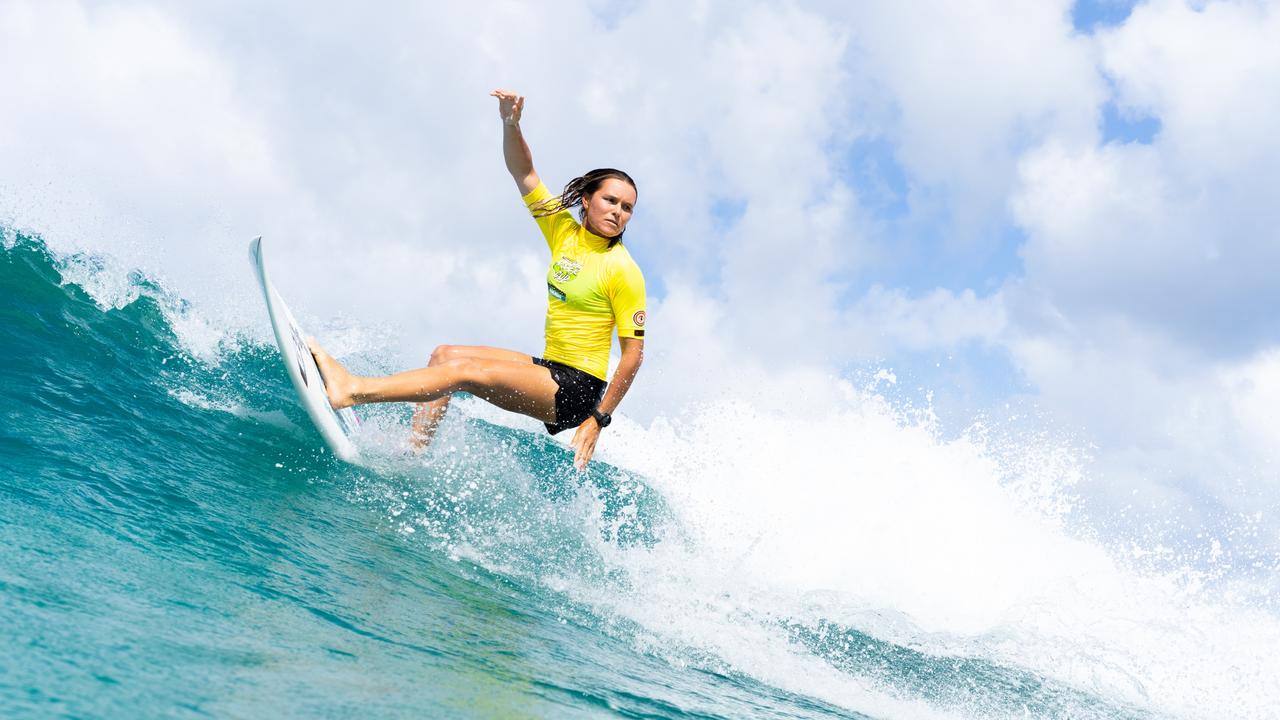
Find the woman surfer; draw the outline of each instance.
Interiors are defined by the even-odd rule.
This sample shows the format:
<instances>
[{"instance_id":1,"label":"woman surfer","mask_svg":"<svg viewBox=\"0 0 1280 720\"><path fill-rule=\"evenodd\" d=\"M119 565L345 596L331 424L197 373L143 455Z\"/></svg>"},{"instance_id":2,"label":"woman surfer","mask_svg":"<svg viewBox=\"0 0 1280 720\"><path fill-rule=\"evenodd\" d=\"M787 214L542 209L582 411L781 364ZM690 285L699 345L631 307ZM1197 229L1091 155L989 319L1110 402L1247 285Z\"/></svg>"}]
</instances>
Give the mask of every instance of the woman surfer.
<instances>
[{"instance_id":1,"label":"woman surfer","mask_svg":"<svg viewBox=\"0 0 1280 720\"><path fill-rule=\"evenodd\" d=\"M336 409L366 403L420 401L413 423L416 446L427 445L446 412L452 392L467 392L504 409L536 418L553 434L574 426L575 466L582 471L593 454L598 437L634 380L644 357L645 289L642 273L621 241L638 196L635 183L625 172L608 168L594 170L569 182L559 196L553 196L540 180L519 126L525 98L507 90L494 90L503 124L503 151L506 164L551 251L543 357L493 347L444 345L434 349L427 367L384 377L354 377L313 340L311 347L326 384L330 403ZM611 382L605 383L612 335L616 327L622 355ZM578 219L569 212L577 206Z\"/></svg>"}]
</instances>

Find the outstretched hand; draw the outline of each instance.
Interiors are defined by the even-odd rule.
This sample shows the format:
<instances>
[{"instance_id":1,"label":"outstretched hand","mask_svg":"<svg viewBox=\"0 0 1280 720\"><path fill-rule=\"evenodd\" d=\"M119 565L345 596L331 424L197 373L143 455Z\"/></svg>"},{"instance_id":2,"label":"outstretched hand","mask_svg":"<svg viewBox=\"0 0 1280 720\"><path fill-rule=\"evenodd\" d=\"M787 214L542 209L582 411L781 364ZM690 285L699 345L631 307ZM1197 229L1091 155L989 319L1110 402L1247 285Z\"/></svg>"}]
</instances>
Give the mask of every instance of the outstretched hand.
<instances>
[{"instance_id":1,"label":"outstretched hand","mask_svg":"<svg viewBox=\"0 0 1280 720\"><path fill-rule=\"evenodd\" d=\"M505 123L511 125L515 125L519 123L522 114L525 98L510 90L496 89L489 94L499 100L499 112Z\"/></svg>"},{"instance_id":2,"label":"outstretched hand","mask_svg":"<svg viewBox=\"0 0 1280 720\"><path fill-rule=\"evenodd\" d=\"M589 417L576 429L571 445L575 452L575 468L580 472L585 470L593 454L601 428L594 417Z\"/></svg>"}]
</instances>

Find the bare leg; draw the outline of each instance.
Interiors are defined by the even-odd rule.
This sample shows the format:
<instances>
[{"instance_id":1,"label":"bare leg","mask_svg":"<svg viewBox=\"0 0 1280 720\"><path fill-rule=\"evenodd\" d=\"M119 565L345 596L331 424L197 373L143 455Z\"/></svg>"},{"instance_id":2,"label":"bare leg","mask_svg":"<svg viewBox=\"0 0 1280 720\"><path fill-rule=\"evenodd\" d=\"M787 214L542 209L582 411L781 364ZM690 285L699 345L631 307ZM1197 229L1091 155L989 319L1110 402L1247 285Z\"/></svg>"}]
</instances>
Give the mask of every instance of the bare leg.
<instances>
[{"instance_id":1,"label":"bare leg","mask_svg":"<svg viewBox=\"0 0 1280 720\"><path fill-rule=\"evenodd\" d=\"M351 374L312 340L311 349L325 381L331 406L337 409L359 404L382 402L427 402L443 398L456 391L468 392L506 410L526 415L545 422L555 422L554 398L558 387L546 368L529 362L471 357L459 357L437 365L382 377L358 377Z\"/></svg>"},{"instance_id":2,"label":"bare leg","mask_svg":"<svg viewBox=\"0 0 1280 720\"><path fill-rule=\"evenodd\" d=\"M430 444L449 407L451 395L447 395L427 403L421 403L417 405L413 416L410 443L417 450L422 450ZM432 353L427 367L439 366L460 358L470 358L504 360L513 362L532 363L532 357L527 354L504 349L481 346L440 345Z\"/></svg>"},{"instance_id":3,"label":"bare leg","mask_svg":"<svg viewBox=\"0 0 1280 720\"><path fill-rule=\"evenodd\" d=\"M445 396L429 403L421 403L416 406L412 419L410 441L411 446L416 450L423 451L431 442L448 409L451 396Z\"/></svg>"}]
</instances>

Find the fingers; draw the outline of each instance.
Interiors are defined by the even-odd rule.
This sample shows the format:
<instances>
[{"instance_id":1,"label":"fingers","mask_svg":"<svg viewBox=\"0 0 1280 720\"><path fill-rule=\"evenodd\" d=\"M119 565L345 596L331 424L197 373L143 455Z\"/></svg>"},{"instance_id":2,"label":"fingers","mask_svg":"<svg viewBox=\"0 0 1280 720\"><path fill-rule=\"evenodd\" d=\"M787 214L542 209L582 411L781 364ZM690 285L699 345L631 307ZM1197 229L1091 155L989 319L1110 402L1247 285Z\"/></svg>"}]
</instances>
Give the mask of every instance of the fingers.
<instances>
[{"instance_id":1,"label":"fingers","mask_svg":"<svg viewBox=\"0 0 1280 720\"><path fill-rule=\"evenodd\" d=\"M494 89L489 95L499 100L499 114L507 124L516 125L520 120L524 103L524 97L519 95L512 91L501 89Z\"/></svg>"},{"instance_id":2,"label":"fingers","mask_svg":"<svg viewBox=\"0 0 1280 720\"><path fill-rule=\"evenodd\" d=\"M581 447L575 455L575 460L574 464L575 468L578 472L584 472L593 454L594 449L593 445L590 447Z\"/></svg>"},{"instance_id":3,"label":"fingers","mask_svg":"<svg viewBox=\"0 0 1280 720\"><path fill-rule=\"evenodd\" d=\"M523 107L525 98L512 91L501 89L496 89L489 93L490 96L499 99L500 103L511 103L514 108L518 110Z\"/></svg>"},{"instance_id":4,"label":"fingers","mask_svg":"<svg viewBox=\"0 0 1280 720\"><path fill-rule=\"evenodd\" d=\"M585 431L580 427L574 438L572 445L575 450L575 469L580 472L585 470L593 454L598 436L588 431Z\"/></svg>"}]
</instances>

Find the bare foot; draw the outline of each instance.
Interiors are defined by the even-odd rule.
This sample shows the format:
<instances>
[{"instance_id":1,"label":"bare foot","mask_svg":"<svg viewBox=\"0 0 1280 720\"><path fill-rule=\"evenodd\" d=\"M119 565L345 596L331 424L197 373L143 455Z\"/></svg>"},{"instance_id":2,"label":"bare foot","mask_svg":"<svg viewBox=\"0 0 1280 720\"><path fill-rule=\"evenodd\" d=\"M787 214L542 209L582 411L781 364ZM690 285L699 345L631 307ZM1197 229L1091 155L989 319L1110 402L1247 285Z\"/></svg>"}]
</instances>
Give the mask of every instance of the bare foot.
<instances>
[{"instance_id":1,"label":"bare foot","mask_svg":"<svg viewBox=\"0 0 1280 720\"><path fill-rule=\"evenodd\" d=\"M323 379L330 404L335 410L348 407L354 404L354 391L355 379L340 363L320 347L317 341L313 338L308 338L308 344Z\"/></svg>"}]
</instances>

